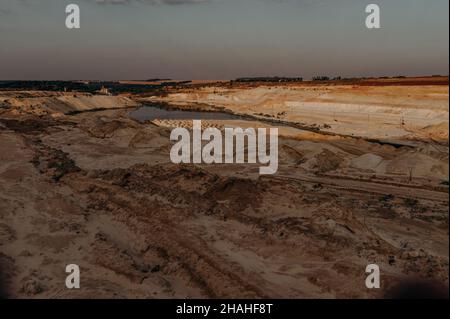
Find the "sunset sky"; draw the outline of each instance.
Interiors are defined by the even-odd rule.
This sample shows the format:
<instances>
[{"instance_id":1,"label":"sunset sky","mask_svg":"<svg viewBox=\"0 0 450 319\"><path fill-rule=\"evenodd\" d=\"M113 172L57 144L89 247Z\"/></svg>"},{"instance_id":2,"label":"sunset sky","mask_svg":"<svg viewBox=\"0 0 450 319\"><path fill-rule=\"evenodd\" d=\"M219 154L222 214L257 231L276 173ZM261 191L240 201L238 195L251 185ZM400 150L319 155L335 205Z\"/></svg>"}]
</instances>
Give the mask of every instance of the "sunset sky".
<instances>
[{"instance_id":1,"label":"sunset sky","mask_svg":"<svg viewBox=\"0 0 450 319\"><path fill-rule=\"evenodd\" d=\"M0 0L0 79L43 80L99 79L103 80L164 78L183 79L231 79L243 76L300 76L306 78L316 75L346 76L417 75L448 74L449 36L448 0L208 0L70 0ZM381 6L381 30L370 30L365 27L365 6L375 2ZM81 30L70 30L65 27L65 6L71 3L77 3L81 9Z\"/></svg>"}]
</instances>

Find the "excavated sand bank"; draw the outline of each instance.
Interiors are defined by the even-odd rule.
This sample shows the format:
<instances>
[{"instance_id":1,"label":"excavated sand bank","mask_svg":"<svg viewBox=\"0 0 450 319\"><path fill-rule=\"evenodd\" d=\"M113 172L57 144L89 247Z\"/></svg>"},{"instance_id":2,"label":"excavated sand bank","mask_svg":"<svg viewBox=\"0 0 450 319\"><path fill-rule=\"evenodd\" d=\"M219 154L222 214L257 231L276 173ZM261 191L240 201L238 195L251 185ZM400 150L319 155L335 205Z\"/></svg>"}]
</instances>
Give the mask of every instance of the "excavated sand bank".
<instances>
[{"instance_id":1,"label":"excavated sand bank","mask_svg":"<svg viewBox=\"0 0 450 319\"><path fill-rule=\"evenodd\" d=\"M448 140L448 120L449 116L448 97L448 86L443 85L413 86L400 85L380 86L334 85L301 85L279 86L270 86L246 87L207 87L196 90L184 90L172 92L163 97L149 97L147 101L160 101L178 105L203 104L227 109L237 114L247 114L267 118L278 119L294 123L304 123L310 125L316 125L324 131L342 134L382 139L396 139L407 137L412 139L425 137L443 141Z\"/></svg>"}]
</instances>

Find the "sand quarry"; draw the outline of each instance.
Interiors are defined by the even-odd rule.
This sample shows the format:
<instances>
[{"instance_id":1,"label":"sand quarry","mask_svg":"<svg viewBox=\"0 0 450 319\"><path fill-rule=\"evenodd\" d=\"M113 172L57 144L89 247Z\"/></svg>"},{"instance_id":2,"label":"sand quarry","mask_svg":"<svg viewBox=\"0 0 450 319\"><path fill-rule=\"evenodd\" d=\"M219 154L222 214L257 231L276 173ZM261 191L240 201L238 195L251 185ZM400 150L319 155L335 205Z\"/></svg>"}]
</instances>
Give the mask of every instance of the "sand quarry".
<instances>
[{"instance_id":1,"label":"sand quarry","mask_svg":"<svg viewBox=\"0 0 450 319\"><path fill-rule=\"evenodd\" d=\"M6 295L12 298L383 298L392 287L405 280L421 278L448 284L449 262L448 205L448 132L449 110L448 81L447 77L440 83L429 83L427 79L353 84L228 84L184 86L172 89L162 95L114 96L45 92L0 91L0 281ZM204 126L280 127L280 168L275 176L259 176L257 165L175 165L170 162L170 129L177 126L189 127L193 122L185 119L159 119L139 121L130 117L130 112L148 103L158 103L169 109L225 112L240 115L239 119L203 120ZM74 263L81 267L81 290L68 290L65 286L65 266ZM365 285L365 266L374 263L381 267L381 290L368 290Z\"/></svg>"}]
</instances>

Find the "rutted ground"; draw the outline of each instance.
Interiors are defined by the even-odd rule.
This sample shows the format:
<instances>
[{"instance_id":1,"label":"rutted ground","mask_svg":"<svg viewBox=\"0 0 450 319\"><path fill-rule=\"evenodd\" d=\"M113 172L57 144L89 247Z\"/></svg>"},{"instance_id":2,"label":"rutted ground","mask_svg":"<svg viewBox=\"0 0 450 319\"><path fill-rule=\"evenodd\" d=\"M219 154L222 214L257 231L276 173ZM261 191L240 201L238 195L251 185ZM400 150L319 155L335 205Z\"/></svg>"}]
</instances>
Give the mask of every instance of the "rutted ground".
<instances>
[{"instance_id":1,"label":"rutted ground","mask_svg":"<svg viewBox=\"0 0 450 319\"><path fill-rule=\"evenodd\" d=\"M56 298L89 297L95 298L230 297L348 298L381 296L390 287L407 277L422 277L448 283L448 167L448 147L442 143L398 148L357 139L303 133L302 137L287 134L280 141L280 169L277 175L260 177L257 166L221 165L214 166L174 165L169 162L169 129L149 123L141 124L129 119L124 111L109 111L68 116L39 116L29 109L19 114L6 107L0 115L0 268L2 282L12 297ZM368 291L365 286L365 266L370 263L378 263L383 271L381 292ZM65 265L78 263L82 271L82 290L70 291L65 288ZM414 177L410 180L409 169L402 166L405 161L414 166Z\"/></svg>"}]
</instances>

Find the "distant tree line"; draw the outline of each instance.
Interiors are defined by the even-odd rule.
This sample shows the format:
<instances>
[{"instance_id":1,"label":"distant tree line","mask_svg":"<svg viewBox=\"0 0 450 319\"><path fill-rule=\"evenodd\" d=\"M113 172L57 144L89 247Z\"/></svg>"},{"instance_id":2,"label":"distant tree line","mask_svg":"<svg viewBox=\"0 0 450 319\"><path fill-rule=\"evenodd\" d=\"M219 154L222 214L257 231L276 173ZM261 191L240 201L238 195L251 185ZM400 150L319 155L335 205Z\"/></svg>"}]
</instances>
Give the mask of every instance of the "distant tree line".
<instances>
[{"instance_id":1,"label":"distant tree line","mask_svg":"<svg viewBox=\"0 0 450 319\"><path fill-rule=\"evenodd\" d=\"M328 81L331 79L327 76L315 76L311 79L314 81Z\"/></svg>"},{"instance_id":2,"label":"distant tree line","mask_svg":"<svg viewBox=\"0 0 450 319\"><path fill-rule=\"evenodd\" d=\"M145 80L147 82L156 82L167 81L171 81L171 79L167 78L154 78Z\"/></svg>"},{"instance_id":3,"label":"distant tree line","mask_svg":"<svg viewBox=\"0 0 450 319\"><path fill-rule=\"evenodd\" d=\"M191 82L190 81L180 82L167 82L159 84L150 84L146 85L125 83L106 81L0 81L0 90L29 90L71 92L82 92L94 94L98 92L103 88L107 88L111 94L130 93L138 94L141 93L146 93L155 91L165 87L173 87Z\"/></svg>"},{"instance_id":4,"label":"distant tree line","mask_svg":"<svg viewBox=\"0 0 450 319\"><path fill-rule=\"evenodd\" d=\"M239 83L246 82L302 82L304 78L300 77L245 77L243 78L238 78L233 82L241 82Z\"/></svg>"}]
</instances>

